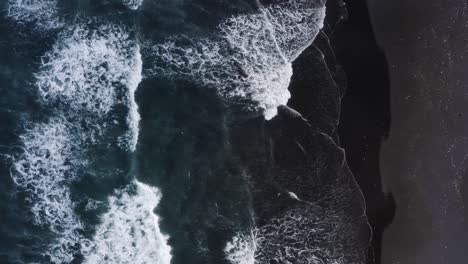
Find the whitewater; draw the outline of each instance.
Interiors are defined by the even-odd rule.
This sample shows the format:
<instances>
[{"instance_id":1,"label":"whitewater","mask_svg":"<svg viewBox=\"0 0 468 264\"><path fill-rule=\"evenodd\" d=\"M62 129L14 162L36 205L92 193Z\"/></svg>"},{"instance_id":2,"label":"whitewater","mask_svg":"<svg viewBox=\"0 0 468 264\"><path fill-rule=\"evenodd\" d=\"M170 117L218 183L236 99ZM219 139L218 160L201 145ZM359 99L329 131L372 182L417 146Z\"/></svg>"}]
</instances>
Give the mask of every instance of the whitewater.
<instances>
[{"instance_id":1,"label":"whitewater","mask_svg":"<svg viewBox=\"0 0 468 264\"><path fill-rule=\"evenodd\" d=\"M58 34L57 39L51 50L43 55L35 83L42 104L55 112L44 123L29 122L21 139L21 153L12 157L13 166L11 176L17 186L27 193L35 225L49 229L54 235L54 239L46 248L44 254L53 263L71 263L77 255L82 255L85 263L170 263L171 257L168 239L159 228L159 218L153 211L158 205L161 195L160 190L140 182L135 178L124 189L116 191L107 201L107 212L101 216L101 223L96 227L93 238L82 235L86 225L75 211L76 205L72 198L71 184L80 180L80 174L89 164L90 160L86 153L88 148L100 144L113 128L123 122L127 124L126 132L114 139L115 144L129 152L134 152L137 147L140 117L134 93L142 79L142 63L139 45L124 26L94 20L69 26ZM62 25L56 14L56 1L10 1L9 16L22 24L35 22L41 30L58 28ZM127 109L126 117L122 118L114 112L119 105ZM136 9L143 1L125 1L129 8Z\"/></svg>"},{"instance_id":2,"label":"whitewater","mask_svg":"<svg viewBox=\"0 0 468 264\"><path fill-rule=\"evenodd\" d=\"M233 16L217 26L217 33L208 38L192 39L182 36L172 36L166 42L149 47L148 56L152 58L154 62L153 68L148 70L148 75L163 75L171 77L179 76L197 81L202 84L214 88L227 99L233 102L247 100L252 101L246 108L263 111L264 118L268 120L276 116L278 105L285 105L291 96L288 89L292 73L292 63L313 41L323 26L325 11L324 3L305 0L295 1L278 1L268 5L257 4L260 6L258 12L253 14Z\"/></svg>"},{"instance_id":3,"label":"whitewater","mask_svg":"<svg viewBox=\"0 0 468 264\"><path fill-rule=\"evenodd\" d=\"M135 94L144 77L182 77L214 89L231 103L243 102L248 110L261 112L266 120L272 119L277 113L277 107L286 104L291 96L288 89L293 72L292 63L313 41L323 26L325 11L324 3L305 0L285 1L271 1L267 4L258 3L258 9L255 13L234 15L221 22L214 33L206 37L191 38L175 35L158 44L141 47L136 34L126 26L96 18L69 24L60 16L57 0L9 0L7 16L23 27L33 27L39 32L57 32L55 44L41 58L34 82L41 105L52 113L45 121L28 121L20 138L22 152L11 156L12 166L11 177L18 188L26 193L34 224L51 231L55 237L45 246L44 255L53 263L72 263L78 255L84 263L116 263L120 264L143 263L169 264L172 258L168 235L163 233L159 225L161 219L154 211L161 201L162 193L159 189L139 181L135 174L125 187L115 190L104 202L88 198L89 205L103 203L106 211L99 215L99 225L92 226L76 212L78 206L73 197L73 185L81 180L82 175L94 160L87 151L91 148L107 144L118 147L131 155L138 150L140 116ZM285 253L277 248L282 242L278 234L288 225L299 229L304 219L299 211L294 215L286 215L281 219L276 219L266 227L241 232L226 243L224 251L226 259L234 264L266 263L275 254L275 259L290 259L302 253L292 247ZM144 0L122 0L122 4L133 12L144 8ZM144 69L142 54L153 63ZM90 229L94 231L91 236L83 234ZM126 109L124 116L119 109Z\"/></svg>"}]
</instances>

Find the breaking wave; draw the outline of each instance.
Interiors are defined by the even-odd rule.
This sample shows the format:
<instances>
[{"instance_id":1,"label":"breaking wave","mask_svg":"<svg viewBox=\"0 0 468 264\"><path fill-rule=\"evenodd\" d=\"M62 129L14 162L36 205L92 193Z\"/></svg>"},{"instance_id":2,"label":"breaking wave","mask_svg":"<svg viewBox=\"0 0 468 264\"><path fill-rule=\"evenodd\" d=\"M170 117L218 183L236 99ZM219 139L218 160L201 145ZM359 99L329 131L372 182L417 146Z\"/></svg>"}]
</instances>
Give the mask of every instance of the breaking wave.
<instances>
[{"instance_id":1,"label":"breaking wave","mask_svg":"<svg viewBox=\"0 0 468 264\"><path fill-rule=\"evenodd\" d=\"M152 213L160 198L157 190L138 182L134 184L136 195L129 195L130 188L118 193L116 197L110 199L110 211L103 216L103 224L97 231L94 242L87 239L83 234L84 225L75 211L75 204L71 197L71 186L74 181L79 179L79 170L86 167L89 162L85 154L88 146L101 144L99 136L104 136L106 127L118 121L118 115L112 112L117 105L125 106L128 110L126 117L127 127L126 132L115 142L129 151L135 151L138 138L138 126L140 118L134 94L141 80L142 65L139 46L122 27L114 25L103 25L95 27L88 25L79 25L59 34L59 39L50 52L45 54L39 71L36 76L36 85L45 106L55 110L48 122L32 124L20 138L22 143L22 152L13 159L12 177L15 183L27 193L35 223L49 229L54 234L54 242L49 245L45 255L54 263L71 263L78 254L89 253L88 258L92 260L105 253L105 239L114 232L121 244L115 244L120 250L129 249L138 243L138 255L114 255L112 263L145 263L150 260L159 259L160 263L170 263L170 250L165 243L166 238L160 233L157 224L158 217ZM117 215L119 210L127 210L127 218L115 219L111 217ZM120 241L125 234L133 237L127 241ZM161 245L161 249L152 247Z\"/></svg>"},{"instance_id":2,"label":"breaking wave","mask_svg":"<svg viewBox=\"0 0 468 264\"><path fill-rule=\"evenodd\" d=\"M123 26L115 25L94 25L90 23L72 26L59 34L56 44L44 55L35 83L45 106L54 109L55 113L47 122L32 124L21 137L22 151L13 161L12 177L15 183L27 193L35 223L50 229L56 238L45 253L53 263L71 263L79 253L85 258L86 263L149 263L168 264L171 260L171 248L158 226L159 218L153 211L161 197L159 190L136 181L110 197L108 211L104 213L93 237L89 239L83 235L84 224L76 212L71 195L71 184L79 178L79 170L89 164L84 152L90 145L99 144L106 127L118 124L123 120L126 124L125 133L116 138L116 144L131 152L136 150L140 117L135 99L135 92L142 79L142 62L139 45ZM174 37L149 49L154 63L151 74L185 77L215 88L225 97L234 101L249 101L251 109L262 110L266 120L275 117L278 105L286 104L290 96L288 88L292 73L292 62L315 38L323 24L325 6L305 0L287 2L279 1L260 7L257 13L231 17L218 25L216 34L206 38L193 39ZM339 251L319 251L322 247L311 247L310 237L322 236L328 241L322 227L316 225L316 215L298 209L279 216L249 235L238 234L225 247L226 259L235 264L270 263L270 259L282 263L304 261L298 263L341 263ZM19 23L30 24L42 29L55 29L63 26L55 0L9 0L8 16ZM122 0L129 9L139 9L143 0ZM123 119L114 111L119 105L128 111ZM332 234L340 231L332 230Z\"/></svg>"},{"instance_id":3,"label":"breaking wave","mask_svg":"<svg viewBox=\"0 0 468 264\"><path fill-rule=\"evenodd\" d=\"M217 27L217 33L213 37L201 39L189 39L181 37L170 38L167 42L149 48L150 57L154 60L154 66L150 73L171 76L182 76L196 81L208 86L216 87L221 94L227 98L236 101L246 100L256 102L250 107L262 110L266 119L270 119L276 115L278 106L286 104L290 97L288 88L292 72L292 62L306 47L310 45L322 27L325 14L325 8L322 2L318 4L307 0L292 1L275 3L260 8L258 14L240 15L229 18Z\"/></svg>"},{"instance_id":4,"label":"breaking wave","mask_svg":"<svg viewBox=\"0 0 468 264\"><path fill-rule=\"evenodd\" d=\"M124 104L129 110L126 120L129 129L127 134L123 136L120 141L122 146L134 151L136 147L138 135L138 125L140 118L137 105L135 101L134 94L141 80L142 64L139 46L135 42L122 27L114 25L103 25L91 30L88 25L79 25L73 29L60 34L60 39L50 52L44 55L41 70L36 76L37 80L36 84L43 99L48 105L62 105L67 114L86 114L84 112L100 117L106 116L117 104Z\"/></svg>"},{"instance_id":5,"label":"breaking wave","mask_svg":"<svg viewBox=\"0 0 468 264\"><path fill-rule=\"evenodd\" d=\"M69 183L77 177L76 172L77 167L86 165L86 161L80 160L76 154L80 146L80 138L78 134L75 138L73 132L74 126L61 117L51 119L48 123L32 125L21 138L23 145L23 152L14 162L12 176L15 183L29 194L28 199L32 206L31 210L33 214L35 224L49 228L58 239L57 243L49 247L47 254L54 263L69 262L74 258L68 249L73 246L81 239L77 231L82 228L82 224L74 212L74 204L71 198Z\"/></svg>"},{"instance_id":6,"label":"breaking wave","mask_svg":"<svg viewBox=\"0 0 468 264\"><path fill-rule=\"evenodd\" d=\"M240 233L233 237L232 240L227 243L224 250L226 257L228 261L233 264L255 264L255 253L257 248L255 235L252 231L251 234L247 235Z\"/></svg>"},{"instance_id":7,"label":"breaking wave","mask_svg":"<svg viewBox=\"0 0 468 264\"><path fill-rule=\"evenodd\" d=\"M85 262L90 264L99 263L132 264L142 264L146 263L165 264L169 264L171 260L170 248L167 243L168 237L162 234L158 226L159 218L153 211L158 204L161 197L159 190L153 187L149 186L137 181L131 185L117 193L113 196L109 198L109 211L102 216L102 221L95 234L92 244L85 254Z\"/></svg>"},{"instance_id":8,"label":"breaking wave","mask_svg":"<svg viewBox=\"0 0 468 264\"><path fill-rule=\"evenodd\" d=\"M62 27L64 24L58 15L58 11L57 0L8 0L8 16L14 20L18 23L27 25L36 28L40 30L55 29Z\"/></svg>"}]
</instances>

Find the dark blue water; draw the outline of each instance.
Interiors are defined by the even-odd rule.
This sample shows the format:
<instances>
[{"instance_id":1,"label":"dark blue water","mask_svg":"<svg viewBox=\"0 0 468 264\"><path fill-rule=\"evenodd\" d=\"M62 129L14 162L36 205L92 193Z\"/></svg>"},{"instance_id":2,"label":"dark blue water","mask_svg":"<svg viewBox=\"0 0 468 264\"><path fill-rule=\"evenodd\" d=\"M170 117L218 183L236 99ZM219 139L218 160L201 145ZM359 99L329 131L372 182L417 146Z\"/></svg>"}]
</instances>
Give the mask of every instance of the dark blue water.
<instances>
[{"instance_id":1,"label":"dark blue water","mask_svg":"<svg viewBox=\"0 0 468 264\"><path fill-rule=\"evenodd\" d=\"M293 73L292 63L311 45L323 24L325 8L323 2L302 0L280 1L159 0L67 1L51 0L31 1L11 0L2 2L0 18L0 154L0 263L264 263L345 263L356 256L343 257L347 244L328 237L352 240L335 234L346 229L354 221L333 203L319 202L325 195L302 196L299 190L291 192L288 167L283 167L275 153L282 145L301 145L301 139L285 144L297 136L277 130L277 107L288 103L290 79ZM339 162L341 152L327 138L316 140L317 145L330 145L331 150L320 148L313 150L332 153L330 163L319 162L321 167ZM349 185L350 180L330 181L313 190ZM348 206L362 208L359 193L352 190L344 193L359 197ZM286 173L284 185L278 185L277 173ZM312 239L304 244L303 235ZM297 176L297 186L303 181Z\"/></svg>"}]
</instances>

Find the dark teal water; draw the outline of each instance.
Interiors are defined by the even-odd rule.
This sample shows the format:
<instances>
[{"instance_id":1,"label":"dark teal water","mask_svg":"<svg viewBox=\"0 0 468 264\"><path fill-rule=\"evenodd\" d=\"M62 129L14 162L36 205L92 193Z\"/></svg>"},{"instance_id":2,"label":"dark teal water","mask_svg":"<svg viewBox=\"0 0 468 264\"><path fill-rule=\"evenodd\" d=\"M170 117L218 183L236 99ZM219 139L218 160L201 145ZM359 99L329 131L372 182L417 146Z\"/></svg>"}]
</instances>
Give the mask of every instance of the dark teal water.
<instances>
[{"instance_id":1,"label":"dark teal water","mask_svg":"<svg viewBox=\"0 0 468 264\"><path fill-rule=\"evenodd\" d=\"M257 230L255 204L261 204L263 180L252 182L251 177L269 173L271 156L266 120L276 115L276 107L287 102L289 97L288 85L292 74L292 63L302 51L311 44L323 23L324 5L321 1L222 1L218 0L72 1L2 1L0 20L0 151L2 155L0 177L0 263L201 263L253 263L257 254L256 263L291 263L265 255L268 235L277 232L276 225ZM283 247L296 251L285 234Z\"/></svg>"}]
</instances>

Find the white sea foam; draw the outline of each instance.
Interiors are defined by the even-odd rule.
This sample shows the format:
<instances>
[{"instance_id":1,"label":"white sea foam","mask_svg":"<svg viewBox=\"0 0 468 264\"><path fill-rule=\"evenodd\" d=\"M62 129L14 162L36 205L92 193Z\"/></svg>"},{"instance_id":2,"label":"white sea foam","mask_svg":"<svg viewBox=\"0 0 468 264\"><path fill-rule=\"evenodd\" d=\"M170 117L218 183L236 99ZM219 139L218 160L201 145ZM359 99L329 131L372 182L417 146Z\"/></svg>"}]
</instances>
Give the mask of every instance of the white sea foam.
<instances>
[{"instance_id":1,"label":"white sea foam","mask_svg":"<svg viewBox=\"0 0 468 264\"><path fill-rule=\"evenodd\" d=\"M138 111L138 106L136 102L135 95L138 86L142 79L142 71L143 65L139 46L137 45L133 55L131 64L132 70L131 74L127 77L127 93L126 98L127 104L129 108L129 112L126 119L129 129L126 135L119 141L131 151L135 151L138 140L139 132L139 122L141 118Z\"/></svg>"},{"instance_id":2,"label":"white sea foam","mask_svg":"<svg viewBox=\"0 0 468 264\"><path fill-rule=\"evenodd\" d=\"M333 264L356 263L362 263L362 249L355 250L355 242L349 239L350 236L359 236L353 228L353 222L344 215L341 211L328 208L323 208L304 203L303 204L278 215L270 219L264 224L256 229L256 240L257 246L255 256L255 263L261 264L278 263L319 264L328 263Z\"/></svg>"},{"instance_id":3,"label":"white sea foam","mask_svg":"<svg viewBox=\"0 0 468 264\"><path fill-rule=\"evenodd\" d=\"M142 264L146 263L165 264L169 264L171 260L171 249L168 243L168 237L162 233L159 227L159 217L153 212L161 199L161 195L158 189L136 181L135 183L124 189L118 192L113 196L109 198L109 211L102 216L102 221L96 232L90 246L85 251L85 263L93 264L98 263L127 264Z\"/></svg>"},{"instance_id":4,"label":"white sea foam","mask_svg":"<svg viewBox=\"0 0 468 264\"><path fill-rule=\"evenodd\" d=\"M308 202L304 202L271 218L248 234L240 233L227 243L224 250L227 259L233 264L258 264L281 263L314 264L341 264L348 263L361 264L365 253L350 237L358 237L361 231L355 228L353 221L344 215L341 209L323 208Z\"/></svg>"},{"instance_id":5,"label":"white sea foam","mask_svg":"<svg viewBox=\"0 0 468 264\"><path fill-rule=\"evenodd\" d=\"M262 15L247 15L234 17L219 26L223 37L227 42L231 50L231 66L234 71L230 73L233 87L228 88L230 97L236 97L249 98L258 104L257 107L264 110L264 115L266 119L270 119L276 115L276 109L279 105L286 104L290 97L290 93L287 89L292 75L292 66L283 55L276 42L271 25ZM241 71L242 78L235 78L240 74L234 70Z\"/></svg>"},{"instance_id":6,"label":"white sea foam","mask_svg":"<svg viewBox=\"0 0 468 264\"><path fill-rule=\"evenodd\" d=\"M288 61L293 61L309 46L310 46L321 28L322 28L325 17L325 9L323 1L319 0L312 1L310 0L296 0L286 1L276 0L277 3L270 4L266 8L262 8L261 11L266 15L267 19L271 23L276 41L283 54L287 57Z\"/></svg>"},{"instance_id":7,"label":"white sea foam","mask_svg":"<svg viewBox=\"0 0 468 264\"><path fill-rule=\"evenodd\" d=\"M18 23L30 25L37 28L42 30L47 29L54 29L62 27L63 23L59 17L58 14L57 0L8 0L8 16L18 22Z\"/></svg>"},{"instance_id":8,"label":"white sea foam","mask_svg":"<svg viewBox=\"0 0 468 264\"><path fill-rule=\"evenodd\" d=\"M27 192L36 224L49 228L55 236L55 240L44 254L48 256L53 263L70 263L77 252L77 244L91 244L81 234L84 226L74 211L75 206L72 200L70 186L77 177L78 169L87 165L87 159L84 154L89 144L100 144L96 135L102 135L102 128L107 126L105 118L117 103L128 107L127 117L128 130L117 142L131 151L135 150L138 138L138 125L140 117L135 99L135 92L141 80L142 64L139 47L122 27L112 25L92 26L82 24L71 28L60 34L59 39L50 52L45 54L36 83L43 101L49 106L55 108L55 116L45 123L32 124L21 137L23 152L13 160L12 177L15 183ZM140 197L152 198L147 193ZM138 185L138 190L144 188Z\"/></svg>"},{"instance_id":9,"label":"white sea foam","mask_svg":"<svg viewBox=\"0 0 468 264\"><path fill-rule=\"evenodd\" d=\"M249 235L247 235L240 233L233 237L232 240L227 243L224 250L227 259L233 264L255 264L255 253L257 245L256 244L255 236L252 231Z\"/></svg>"},{"instance_id":10,"label":"white sea foam","mask_svg":"<svg viewBox=\"0 0 468 264\"><path fill-rule=\"evenodd\" d=\"M292 67L282 55L272 37L272 29L261 14L233 17L219 26L221 39L203 39L192 41L187 44L179 44L187 41L179 39L172 39L166 43L152 47L152 52L156 62L155 72L170 75L182 75L200 82L205 85L217 88L220 93L227 98L234 100L243 100L248 99L257 103L251 107L264 110L264 117L269 119L276 115L276 107L287 102L290 96L288 87L292 73Z\"/></svg>"},{"instance_id":11,"label":"white sea foam","mask_svg":"<svg viewBox=\"0 0 468 264\"><path fill-rule=\"evenodd\" d=\"M59 239L58 243L51 246L47 254L54 263L68 262L74 259L69 251L70 247L75 245L79 239L77 231L82 228L82 224L74 212L74 204L70 196L69 182L76 177L75 168L86 164L82 160L76 159L76 152L79 145L80 137L73 137L73 126L61 117L51 119L48 123L36 124L25 132L21 137L23 151L21 155L15 158L11 175L15 183L26 190L30 194L28 198L32 205L31 209L36 224L49 228Z\"/></svg>"},{"instance_id":12,"label":"white sea foam","mask_svg":"<svg viewBox=\"0 0 468 264\"><path fill-rule=\"evenodd\" d=\"M150 51L154 57L155 63L152 73L159 74L185 76L200 82L205 85L216 87L220 93L228 98L235 100L247 99L255 102L253 108L262 109L267 120L275 116L279 105L286 104L290 97L288 88L292 72L292 67L291 63L315 38L323 24L325 9L323 3L317 4L313 1L299 0L293 0L269 5L261 8L257 14L242 15L231 17L218 26L218 34L214 37L202 39L189 40L182 38L171 38L165 43L152 47Z\"/></svg>"},{"instance_id":13,"label":"white sea foam","mask_svg":"<svg viewBox=\"0 0 468 264\"><path fill-rule=\"evenodd\" d=\"M41 70L36 76L36 84L44 101L50 104L60 104L71 113L86 111L98 117L105 116L113 109L116 104L125 104L129 110L127 121L129 128L128 133L120 139L119 144L131 150L135 150L138 136L138 123L140 118L134 94L142 78L142 63L139 46L130 37L123 27L112 25L102 25L92 29L87 25L78 25L60 35L59 41L53 46L52 50L44 55Z\"/></svg>"},{"instance_id":14,"label":"white sea foam","mask_svg":"<svg viewBox=\"0 0 468 264\"><path fill-rule=\"evenodd\" d=\"M139 73L134 71L139 69L138 60L133 57L139 53L137 45L130 39L128 33L119 26L107 25L100 26L96 29L90 29L85 25L79 25L68 31L62 33L59 40L50 51L44 55L41 71L37 75L37 86L43 98L49 102L62 101L74 110L86 110L100 114L107 114L119 100L118 88L127 87L132 76Z\"/></svg>"},{"instance_id":15,"label":"white sea foam","mask_svg":"<svg viewBox=\"0 0 468 264\"><path fill-rule=\"evenodd\" d=\"M143 3L144 0L122 0L123 3L129 8L133 10L135 10L139 8Z\"/></svg>"}]
</instances>

